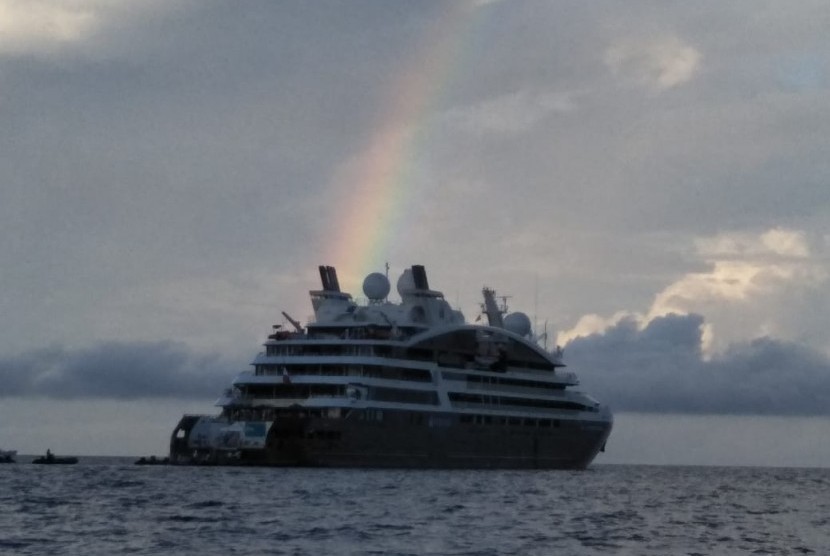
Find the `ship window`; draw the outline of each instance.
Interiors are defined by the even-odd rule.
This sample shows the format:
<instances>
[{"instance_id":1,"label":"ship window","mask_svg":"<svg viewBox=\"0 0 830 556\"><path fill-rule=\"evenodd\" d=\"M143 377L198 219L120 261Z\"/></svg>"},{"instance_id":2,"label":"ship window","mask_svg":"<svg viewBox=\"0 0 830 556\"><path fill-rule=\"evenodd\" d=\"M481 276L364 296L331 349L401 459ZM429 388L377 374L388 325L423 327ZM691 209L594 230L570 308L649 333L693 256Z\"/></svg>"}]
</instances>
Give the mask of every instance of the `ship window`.
<instances>
[{"instance_id":1,"label":"ship window","mask_svg":"<svg viewBox=\"0 0 830 556\"><path fill-rule=\"evenodd\" d=\"M437 393L433 391L410 390L394 388L387 388L377 387L372 389L371 396L371 400L379 401L420 404L437 405L439 404Z\"/></svg>"},{"instance_id":2,"label":"ship window","mask_svg":"<svg viewBox=\"0 0 830 556\"><path fill-rule=\"evenodd\" d=\"M578 411L588 409L584 405L579 403L565 400L547 400L522 398L499 396L485 396L481 395L455 392L450 392L448 396L451 402L466 404L472 404L485 405L494 404L502 406L525 407L548 409L577 410Z\"/></svg>"},{"instance_id":3,"label":"ship window","mask_svg":"<svg viewBox=\"0 0 830 556\"><path fill-rule=\"evenodd\" d=\"M536 388L544 390L562 390L566 387L564 385L539 381L476 375L472 374L466 375L459 373L444 373L444 379L466 380L470 385L483 384L495 384L503 386L515 386L529 388Z\"/></svg>"},{"instance_id":4,"label":"ship window","mask_svg":"<svg viewBox=\"0 0 830 556\"><path fill-rule=\"evenodd\" d=\"M304 399L311 396L332 397L339 397L344 395L344 387L340 385L317 384L313 385L291 384L290 382L281 384L249 384L246 388L245 394L252 397L257 398L288 399Z\"/></svg>"}]
</instances>

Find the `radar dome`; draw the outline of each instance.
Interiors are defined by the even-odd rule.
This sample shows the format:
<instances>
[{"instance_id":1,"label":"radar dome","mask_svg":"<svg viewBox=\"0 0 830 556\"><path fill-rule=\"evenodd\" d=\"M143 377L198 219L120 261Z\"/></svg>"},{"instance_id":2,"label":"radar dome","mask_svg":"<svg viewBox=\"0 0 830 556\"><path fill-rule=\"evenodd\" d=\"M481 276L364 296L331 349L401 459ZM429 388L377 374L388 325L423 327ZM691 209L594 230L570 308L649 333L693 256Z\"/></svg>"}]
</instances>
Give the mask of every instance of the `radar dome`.
<instances>
[{"instance_id":1,"label":"radar dome","mask_svg":"<svg viewBox=\"0 0 830 556\"><path fill-rule=\"evenodd\" d=\"M363 282L363 291L367 298L374 301L382 300L386 298L390 291L390 285L389 281L385 275L377 272L367 275Z\"/></svg>"},{"instance_id":2,"label":"radar dome","mask_svg":"<svg viewBox=\"0 0 830 556\"><path fill-rule=\"evenodd\" d=\"M406 269L401 275L398 280L396 284L398 293L402 298L406 292L407 293L415 289L415 281L411 269Z\"/></svg>"},{"instance_id":3,"label":"radar dome","mask_svg":"<svg viewBox=\"0 0 830 556\"><path fill-rule=\"evenodd\" d=\"M520 336L527 336L531 331L531 323L529 317L525 314L521 312L517 312L506 315L503 322L506 329Z\"/></svg>"}]
</instances>

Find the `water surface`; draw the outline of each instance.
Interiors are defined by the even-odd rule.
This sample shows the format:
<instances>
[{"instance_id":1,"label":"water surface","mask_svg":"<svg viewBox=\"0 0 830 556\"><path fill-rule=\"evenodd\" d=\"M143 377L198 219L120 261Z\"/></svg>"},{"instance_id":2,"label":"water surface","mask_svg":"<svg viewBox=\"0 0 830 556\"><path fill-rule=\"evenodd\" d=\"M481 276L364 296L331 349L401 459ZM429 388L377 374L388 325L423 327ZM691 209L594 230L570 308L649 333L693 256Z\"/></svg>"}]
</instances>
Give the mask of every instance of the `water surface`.
<instances>
[{"instance_id":1,"label":"water surface","mask_svg":"<svg viewBox=\"0 0 830 556\"><path fill-rule=\"evenodd\" d=\"M35 466L24 462L0 467L0 554L270 554L303 555L339 554L416 555L479 555L624 554L628 555L825 554L830 542L830 469L626 466L598 465L586 471L445 471L241 468L134 466L131 459L85 458L76 466Z\"/></svg>"}]
</instances>

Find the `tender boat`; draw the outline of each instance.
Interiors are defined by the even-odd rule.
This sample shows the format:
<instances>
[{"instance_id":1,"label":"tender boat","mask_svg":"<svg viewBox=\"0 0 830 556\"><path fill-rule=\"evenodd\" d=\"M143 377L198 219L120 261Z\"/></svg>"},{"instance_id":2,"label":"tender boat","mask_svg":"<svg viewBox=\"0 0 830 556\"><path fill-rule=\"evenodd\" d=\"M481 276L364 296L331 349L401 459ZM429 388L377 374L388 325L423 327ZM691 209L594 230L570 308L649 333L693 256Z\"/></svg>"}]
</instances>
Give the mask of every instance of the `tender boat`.
<instances>
[{"instance_id":1,"label":"tender boat","mask_svg":"<svg viewBox=\"0 0 830 556\"><path fill-rule=\"evenodd\" d=\"M152 455L148 457L143 456L134 462L135 465L167 465L171 462L168 457L158 458L154 455Z\"/></svg>"},{"instance_id":2,"label":"tender boat","mask_svg":"<svg viewBox=\"0 0 830 556\"><path fill-rule=\"evenodd\" d=\"M71 456L56 456L50 452L48 449L46 455L36 458L31 462L34 464L77 464L79 460L77 457Z\"/></svg>"}]
</instances>

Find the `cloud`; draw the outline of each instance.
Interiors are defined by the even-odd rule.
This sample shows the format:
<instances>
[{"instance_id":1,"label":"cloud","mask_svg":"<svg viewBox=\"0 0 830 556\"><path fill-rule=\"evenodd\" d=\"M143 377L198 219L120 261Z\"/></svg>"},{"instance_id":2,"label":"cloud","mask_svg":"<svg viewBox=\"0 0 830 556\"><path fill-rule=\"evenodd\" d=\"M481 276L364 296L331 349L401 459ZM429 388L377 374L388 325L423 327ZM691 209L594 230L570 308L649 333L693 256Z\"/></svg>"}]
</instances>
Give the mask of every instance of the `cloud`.
<instances>
[{"instance_id":1,"label":"cloud","mask_svg":"<svg viewBox=\"0 0 830 556\"><path fill-rule=\"evenodd\" d=\"M698 253L703 256L710 259L724 259L782 257L805 258L810 257L810 249L807 237L804 231L776 227L759 234L751 233L730 232L703 238L698 238L695 242Z\"/></svg>"},{"instance_id":2,"label":"cloud","mask_svg":"<svg viewBox=\"0 0 830 556\"><path fill-rule=\"evenodd\" d=\"M56 346L28 352L18 356L0 359L0 398L17 397L42 397L64 399L87 398L128 399L151 398L215 398L229 385L235 373L233 367L216 355L194 353L182 344L171 342L107 342L85 349L74 350Z\"/></svg>"},{"instance_id":3,"label":"cloud","mask_svg":"<svg viewBox=\"0 0 830 556\"><path fill-rule=\"evenodd\" d=\"M799 230L778 227L759 232L727 232L694 240L695 255L708 269L683 274L655 295L647 311L625 310L606 318L595 313L581 317L576 325L560 334L557 341L566 347L567 362L579 371L587 390L619 410L711 414L822 415L830 414L825 401L830 392L830 341L823 325L828 303L826 241Z\"/></svg>"},{"instance_id":4,"label":"cloud","mask_svg":"<svg viewBox=\"0 0 830 556\"><path fill-rule=\"evenodd\" d=\"M757 337L770 336L790 341L804 341L808 337L816 348L830 350L830 338L819 321L804 316L817 312L809 308L825 307L830 300L825 289L830 273L825 253L827 242L817 238L811 240L804 231L777 227L761 232L732 232L697 238L693 241L696 260L705 265L707 269L682 274L656 294L647 310L626 309L618 311L610 317L593 314L582 316L575 325L559 334L557 343L564 344L578 337L600 332L625 320L637 323L641 330L656 318L670 314L699 314L707 316L703 326L703 348L707 357L735 342L747 341Z\"/></svg>"},{"instance_id":5,"label":"cloud","mask_svg":"<svg viewBox=\"0 0 830 556\"><path fill-rule=\"evenodd\" d=\"M605 52L604 61L614 74L634 81L658 91L668 90L688 82L699 72L702 56L698 50L682 41L676 36L650 40L634 39L623 40L609 47Z\"/></svg>"},{"instance_id":6,"label":"cloud","mask_svg":"<svg viewBox=\"0 0 830 556\"><path fill-rule=\"evenodd\" d=\"M120 18L130 18L168 10L182 1L172 0L165 2L157 0L0 0L0 55L49 54L59 53L65 46L78 44L91 39Z\"/></svg>"},{"instance_id":7,"label":"cloud","mask_svg":"<svg viewBox=\"0 0 830 556\"><path fill-rule=\"evenodd\" d=\"M709 359L703 357L703 317L695 314L683 315L671 314L653 319L642 329L634 319L626 318L598 333L574 339L566 345L567 363L578 371L585 389L617 410L628 411L708 414L808 415L826 415L830 413L826 401L830 395L830 359L825 355L804 345L767 338L732 344L723 352Z\"/></svg>"},{"instance_id":8,"label":"cloud","mask_svg":"<svg viewBox=\"0 0 830 556\"><path fill-rule=\"evenodd\" d=\"M472 133L492 132L515 133L527 131L555 113L571 112L577 108L574 93L554 92L534 92L523 90L489 99L463 108L451 109L444 114L444 122Z\"/></svg>"},{"instance_id":9,"label":"cloud","mask_svg":"<svg viewBox=\"0 0 830 556\"><path fill-rule=\"evenodd\" d=\"M785 321L791 315L803 311L807 305L827 302L826 285L830 272L822 250L826 247L819 241L815 242L816 252L812 252L806 232L781 228L774 228L760 233L728 233L696 240L697 255L710 267L707 271L687 273L657 294L644 320L646 322L657 316L673 313L704 313L711 326L713 348L723 348L731 342L750 339L757 336L769 335L792 340L802 337L818 324L808 319L799 324ZM826 338L823 344L830 349Z\"/></svg>"},{"instance_id":10,"label":"cloud","mask_svg":"<svg viewBox=\"0 0 830 556\"><path fill-rule=\"evenodd\" d=\"M778 255L805 258L809 256L809 249L803 232L778 228L774 228L761 235L761 240L764 246L772 252Z\"/></svg>"},{"instance_id":11,"label":"cloud","mask_svg":"<svg viewBox=\"0 0 830 556\"><path fill-rule=\"evenodd\" d=\"M0 53L21 52L56 47L62 44L75 42L89 35L99 23L101 2L70 2L51 0L0 0Z\"/></svg>"}]
</instances>

